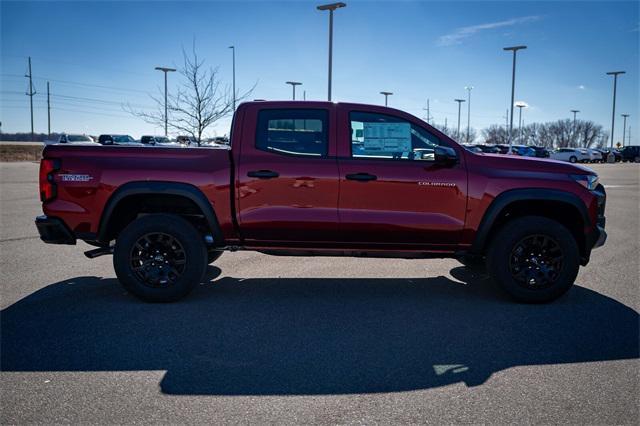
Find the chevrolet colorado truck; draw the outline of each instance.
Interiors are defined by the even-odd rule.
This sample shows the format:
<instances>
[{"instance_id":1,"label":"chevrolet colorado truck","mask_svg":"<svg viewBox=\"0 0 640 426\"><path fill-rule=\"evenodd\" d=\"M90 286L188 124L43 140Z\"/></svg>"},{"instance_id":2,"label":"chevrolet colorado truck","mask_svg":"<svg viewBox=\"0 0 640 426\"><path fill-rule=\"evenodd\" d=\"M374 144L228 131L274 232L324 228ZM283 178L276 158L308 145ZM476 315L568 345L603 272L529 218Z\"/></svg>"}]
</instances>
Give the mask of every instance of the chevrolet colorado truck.
<instances>
[{"instance_id":1,"label":"chevrolet colorado truck","mask_svg":"<svg viewBox=\"0 0 640 426\"><path fill-rule=\"evenodd\" d=\"M34 221L44 243L71 244L81 240L98 247L84 253L90 258L111 253L117 278L128 291L145 301L168 302L184 297L202 279L207 264L215 261L224 251L251 250L273 255L420 258L456 258L469 267L482 267L514 299L525 302L547 302L558 298L572 286L580 265L587 265L592 249L605 243L605 191L594 172L583 166L542 159L469 152L453 140L420 119L396 109L360 104L298 101L257 101L240 104L233 119L230 146L152 150L133 146L47 146L42 153L39 182L44 214Z\"/></svg>"}]
</instances>

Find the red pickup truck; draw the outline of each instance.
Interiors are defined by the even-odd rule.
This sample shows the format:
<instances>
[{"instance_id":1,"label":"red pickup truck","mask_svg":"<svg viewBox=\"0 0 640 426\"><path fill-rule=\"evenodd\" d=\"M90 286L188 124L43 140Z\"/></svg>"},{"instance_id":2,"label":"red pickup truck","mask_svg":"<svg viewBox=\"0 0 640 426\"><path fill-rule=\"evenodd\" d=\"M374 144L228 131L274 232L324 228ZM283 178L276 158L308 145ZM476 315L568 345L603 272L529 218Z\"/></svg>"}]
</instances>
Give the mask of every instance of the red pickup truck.
<instances>
[{"instance_id":1,"label":"red pickup truck","mask_svg":"<svg viewBox=\"0 0 640 426\"><path fill-rule=\"evenodd\" d=\"M384 107L349 103L256 101L239 105L233 120L230 147L206 148L165 148L122 146L46 146L40 168L40 192L45 215L35 218L42 241L57 244L75 244L78 239L99 247L86 253L88 257L112 253L116 275L127 290L145 301L174 301L186 295L201 279L208 263L215 261L223 251L252 250L274 255L422 258L456 257L469 267L481 267L516 300L527 302L549 302L566 292L574 282L580 265L587 265L592 249L605 243L605 191L594 172L582 166L546 160L471 152L418 118L401 111Z\"/></svg>"}]
</instances>

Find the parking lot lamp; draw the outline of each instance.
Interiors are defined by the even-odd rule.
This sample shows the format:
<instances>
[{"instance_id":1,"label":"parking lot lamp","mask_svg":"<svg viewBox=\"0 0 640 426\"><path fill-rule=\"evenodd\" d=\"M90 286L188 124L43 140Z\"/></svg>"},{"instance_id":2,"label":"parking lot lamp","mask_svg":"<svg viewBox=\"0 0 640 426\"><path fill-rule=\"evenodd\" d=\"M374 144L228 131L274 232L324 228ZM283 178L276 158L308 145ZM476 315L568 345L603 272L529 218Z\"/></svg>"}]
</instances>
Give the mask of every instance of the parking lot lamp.
<instances>
[{"instance_id":1,"label":"parking lot lamp","mask_svg":"<svg viewBox=\"0 0 640 426\"><path fill-rule=\"evenodd\" d=\"M467 101L468 103L467 107L468 106L467 135L466 139L467 143L470 143L470 115L471 95L471 91L473 88L473 86L466 86L465 88L468 92L468 97Z\"/></svg>"},{"instance_id":2,"label":"parking lot lamp","mask_svg":"<svg viewBox=\"0 0 640 426\"><path fill-rule=\"evenodd\" d=\"M518 139L520 142L521 145L522 143L522 109L527 107L527 104L523 102L518 102L514 105L519 108L519 122Z\"/></svg>"},{"instance_id":3,"label":"parking lot lamp","mask_svg":"<svg viewBox=\"0 0 640 426\"><path fill-rule=\"evenodd\" d=\"M301 82L291 81L284 82L292 86L292 99L295 100L296 98L296 94L295 96L296 90L296 86L298 85L302 85L302 83Z\"/></svg>"},{"instance_id":4,"label":"parking lot lamp","mask_svg":"<svg viewBox=\"0 0 640 426\"><path fill-rule=\"evenodd\" d=\"M168 117L167 94L167 73L170 72L174 72L177 70L176 69L164 67L155 67L155 70L158 70L164 72L164 88L165 108L164 121L165 133L165 137L169 136L168 135Z\"/></svg>"},{"instance_id":5,"label":"parking lot lamp","mask_svg":"<svg viewBox=\"0 0 640 426\"><path fill-rule=\"evenodd\" d=\"M612 120L611 133L611 137L610 148L613 149L615 118L616 94L617 86L617 78L619 74L624 74L627 72L623 71L615 71L613 72L608 72L605 74L610 75L614 75L613 98Z\"/></svg>"},{"instance_id":6,"label":"parking lot lamp","mask_svg":"<svg viewBox=\"0 0 640 426\"><path fill-rule=\"evenodd\" d=\"M393 95L393 92L389 92L381 91L380 94L384 95L385 99L385 107L388 106L388 97L389 95Z\"/></svg>"},{"instance_id":7,"label":"parking lot lamp","mask_svg":"<svg viewBox=\"0 0 640 426\"><path fill-rule=\"evenodd\" d=\"M235 113L236 107L236 97L235 76L235 46L231 45L233 46L229 46L229 49L232 49L232 87L233 93L232 104L233 110Z\"/></svg>"},{"instance_id":8,"label":"parking lot lamp","mask_svg":"<svg viewBox=\"0 0 640 426\"><path fill-rule=\"evenodd\" d=\"M573 122L572 133L574 141L575 141L576 123L576 114L581 111L577 110L571 110L571 111L573 114Z\"/></svg>"},{"instance_id":9,"label":"parking lot lamp","mask_svg":"<svg viewBox=\"0 0 640 426\"><path fill-rule=\"evenodd\" d=\"M454 101L458 103L458 112L457 131L457 139L459 143L460 141L460 119L461 107L461 103L465 102L465 100L463 99L454 99Z\"/></svg>"},{"instance_id":10,"label":"parking lot lamp","mask_svg":"<svg viewBox=\"0 0 640 426\"><path fill-rule=\"evenodd\" d=\"M346 7L346 4L342 2L335 3L317 6L317 9L321 11L329 10L329 43L328 66L328 101L331 101L332 97L332 56L333 34L333 13L335 9Z\"/></svg>"},{"instance_id":11,"label":"parking lot lamp","mask_svg":"<svg viewBox=\"0 0 640 426\"><path fill-rule=\"evenodd\" d=\"M512 138L513 118L513 113L515 90L515 82L516 60L516 54L518 50L525 49L527 48L527 46L521 45L519 46L506 47L502 50L509 51L513 52L512 80L511 95L511 107L509 131L508 136L510 148L508 153L511 154L513 142Z\"/></svg>"},{"instance_id":12,"label":"parking lot lamp","mask_svg":"<svg viewBox=\"0 0 640 426\"><path fill-rule=\"evenodd\" d=\"M622 143L623 147L625 145L626 131L626 120L628 116L629 118L629 114L621 114L623 118L623 134Z\"/></svg>"}]
</instances>

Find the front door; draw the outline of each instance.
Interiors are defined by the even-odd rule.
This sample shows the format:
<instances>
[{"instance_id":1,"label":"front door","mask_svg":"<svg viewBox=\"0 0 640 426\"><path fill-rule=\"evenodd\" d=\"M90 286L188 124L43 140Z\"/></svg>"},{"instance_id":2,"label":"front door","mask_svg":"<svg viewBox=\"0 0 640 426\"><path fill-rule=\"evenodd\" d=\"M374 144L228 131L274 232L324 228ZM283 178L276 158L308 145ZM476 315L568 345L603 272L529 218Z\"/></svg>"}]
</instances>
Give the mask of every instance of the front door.
<instances>
[{"instance_id":1,"label":"front door","mask_svg":"<svg viewBox=\"0 0 640 426\"><path fill-rule=\"evenodd\" d=\"M237 172L237 202L240 227L245 243L312 243L336 240L339 228L337 208L338 198L338 168L334 150L335 140L329 132L330 116L334 110L295 107L278 109L262 109L258 106L245 111L244 128L252 128L257 130L242 135L242 143Z\"/></svg>"},{"instance_id":2,"label":"front door","mask_svg":"<svg viewBox=\"0 0 640 426\"><path fill-rule=\"evenodd\" d=\"M340 170L340 187L339 210L342 240L352 243L366 243L442 247L458 244L465 219L467 183L467 174L463 164L459 163L451 166L438 165L434 161L434 147L438 145L451 145L455 150L459 149L408 118L369 111L365 112L350 109L341 111L339 144L350 148L341 152L339 164ZM457 152L461 161L462 154Z\"/></svg>"}]
</instances>

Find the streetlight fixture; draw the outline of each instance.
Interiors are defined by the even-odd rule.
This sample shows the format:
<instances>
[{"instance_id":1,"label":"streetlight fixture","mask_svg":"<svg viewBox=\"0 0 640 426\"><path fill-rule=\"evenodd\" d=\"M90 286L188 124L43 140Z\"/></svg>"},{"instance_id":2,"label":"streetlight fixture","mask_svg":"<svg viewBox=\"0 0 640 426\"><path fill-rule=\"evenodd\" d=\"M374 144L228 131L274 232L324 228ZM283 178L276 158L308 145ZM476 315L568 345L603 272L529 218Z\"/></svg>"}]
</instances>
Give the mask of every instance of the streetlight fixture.
<instances>
[{"instance_id":1,"label":"streetlight fixture","mask_svg":"<svg viewBox=\"0 0 640 426\"><path fill-rule=\"evenodd\" d=\"M516 54L518 50L526 49L528 47L524 45L515 46L506 47L502 50L509 51L513 52L512 80L511 101L511 111L510 118L509 133L508 135L510 147L509 152L511 154L513 143L512 137L513 119L513 111L515 95L515 82L516 60Z\"/></svg>"},{"instance_id":2,"label":"streetlight fixture","mask_svg":"<svg viewBox=\"0 0 640 426\"><path fill-rule=\"evenodd\" d=\"M629 114L621 114L623 118L623 136L622 143L623 147L625 145L626 131L626 120L628 116L629 118Z\"/></svg>"},{"instance_id":3,"label":"streetlight fixture","mask_svg":"<svg viewBox=\"0 0 640 426\"><path fill-rule=\"evenodd\" d=\"M300 82L292 81L288 81L284 83L291 85L292 87L293 98L291 99L295 100L296 98L295 94L296 92L296 86L298 85L302 85L302 83Z\"/></svg>"},{"instance_id":4,"label":"streetlight fixture","mask_svg":"<svg viewBox=\"0 0 640 426\"><path fill-rule=\"evenodd\" d=\"M519 138L521 145L522 143L522 109L528 107L528 106L529 105L524 102L520 101L515 103L515 105L519 110L519 123L518 140Z\"/></svg>"},{"instance_id":5,"label":"streetlight fixture","mask_svg":"<svg viewBox=\"0 0 640 426\"><path fill-rule=\"evenodd\" d=\"M232 102L233 110L235 113L236 107L236 97L235 76L235 47L234 45L227 47L232 50L232 82L233 98Z\"/></svg>"},{"instance_id":6,"label":"streetlight fixture","mask_svg":"<svg viewBox=\"0 0 640 426\"><path fill-rule=\"evenodd\" d=\"M168 135L168 116L167 95L167 73L170 72L174 72L177 70L173 68L163 67L155 67L155 70L158 70L164 72L164 87L165 109L165 137L169 136Z\"/></svg>"},{"instance_id":7,"label":"streetlight fixture","mask_svg":"<svg viewBox=\"0 0 640 426\"><path fill-rule=\"evenodd\" d=\"M580 112L580 110L570 110L573 114L573 127L572 129L573 137L575 140L576 124L576 114Z\"/></svg>"},{"instance_id":8,"label":"streetlight fixture","mask_svg":"<svg viewBox=\"0 0 640 426\"><path fill-rule=\"evenodd\" d=\"M615 115L616 98L617 82L617 78L619 74L624 74L627 72L623 71L615 71L611 72L608 72L605 74L610 75L614 75L613 98L612 120L611 133L611 139L610 146L612 150L613 148L614 135Z\"/></svg>"},{"instance_id":9,"label":"streetlight fixture","mask_svg":"<svg viewBox=\"0 0 640 426\"><path fill-rule=\"evenodd\" d=\"M466 142L470 144L470 115L471 95L471 90L475 87L471 86L468 86L464 88L468 91L468 110L467 135Z\"/></svg>"},{"instance_id":10,"label":"streetlight fixture","mask_svg":"<svg viewBox=\"0 0 640 426\"><path fill-rule=\"evenodd\" d=\"M333 38L333 13L336 9L346 7L346 4L342 2L335 3L317 6L317 9L321 11L329 10L329 43L328 66L328 101L331 101L332 95L332 60Z\"/></svg>"},{"instance_id":11,"label":"streetlight fixture","mask_svg":"<svg viewBox=\"0 0 640 426\"><path fill-rule=\"evenodd\" d=\"M388 106L388 97L389 95L393 95L393 92L389 92L381 91L379 93L385 96L385 107Z\"/></svg>"},{"instance_id":12,"label":"streetlight fixture","mask_svg":"<svg viewBox=\"0 0 640 426\"><path fill-rule=\"evenodd\" d=\"M457 138L459 142L460 136L460 120L461 104L466 101L463 99L454 99L454 101L458 103L458 112L457 131Z\"/></svg>"}]
</instances>

